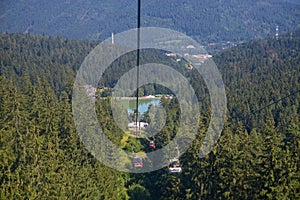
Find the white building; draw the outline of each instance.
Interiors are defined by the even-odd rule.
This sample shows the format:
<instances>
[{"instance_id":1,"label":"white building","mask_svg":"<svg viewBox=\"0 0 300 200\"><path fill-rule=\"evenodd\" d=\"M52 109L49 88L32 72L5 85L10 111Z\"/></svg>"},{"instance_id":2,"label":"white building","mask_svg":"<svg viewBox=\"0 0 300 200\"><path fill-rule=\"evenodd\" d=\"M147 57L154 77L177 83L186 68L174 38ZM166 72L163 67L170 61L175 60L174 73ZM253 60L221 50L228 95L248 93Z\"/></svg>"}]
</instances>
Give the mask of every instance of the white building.
<instances>
[{"instance_id":1,"label":"white building","mask_svg":"<svg viewBox=\"0 0 300 200\"><path fill-rule=\"evenodd\" d=\"M148 125L148 123L144 122L138 122L138 124L135 123L137 122L133 122L128 124L128 128L138 128L138 127L142 128L146 128Z\"/></svg>"}]
</instances>

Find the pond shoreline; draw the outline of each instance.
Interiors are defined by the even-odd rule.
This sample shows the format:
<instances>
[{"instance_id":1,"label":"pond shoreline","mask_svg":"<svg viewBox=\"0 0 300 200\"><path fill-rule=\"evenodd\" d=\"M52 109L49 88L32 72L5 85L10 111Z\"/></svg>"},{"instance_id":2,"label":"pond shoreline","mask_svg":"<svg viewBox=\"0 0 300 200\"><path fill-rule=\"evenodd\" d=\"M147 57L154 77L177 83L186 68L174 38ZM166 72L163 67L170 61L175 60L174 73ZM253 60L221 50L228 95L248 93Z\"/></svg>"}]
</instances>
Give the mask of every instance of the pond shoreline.
<instances>
[{"instance_id":1,"label":"pond shoreline","mask_svg":"<svg viewBox=\"0 0 300 200\"><path fill-rule=\"evenodd\" d=\"M133 100L137 98L135 97L112 97L113 99L126 100ZM139 97L139 99L142 99L145 100L143 99L148 100L159 100L162 98L160 97Z\"/></svg>"},{"instance_id":2,"label":"pond shoreline","mask_svg":"<svg viewBox=\"0 0 300 200\"><path fill-rule=\"evenodd\" d=\"M139 99L144 100L159 100L163 97L167 99L171 99L174 97L170 95L162 95L160 96L147 96L139 97ZM133 100L137 98L135 97L112 97L113 99L124 100Z\"/></svg>"}]
</instances>

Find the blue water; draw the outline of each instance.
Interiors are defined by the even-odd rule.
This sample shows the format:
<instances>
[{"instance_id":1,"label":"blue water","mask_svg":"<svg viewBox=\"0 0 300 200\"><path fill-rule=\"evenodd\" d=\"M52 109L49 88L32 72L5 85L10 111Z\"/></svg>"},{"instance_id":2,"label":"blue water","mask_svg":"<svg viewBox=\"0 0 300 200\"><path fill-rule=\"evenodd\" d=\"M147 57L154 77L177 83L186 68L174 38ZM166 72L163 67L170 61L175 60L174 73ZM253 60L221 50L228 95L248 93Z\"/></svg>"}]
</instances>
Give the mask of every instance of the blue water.
<instances>
[{"instance_id":1,"label":"blue water","mask_svg":"<svg viewBox=\"0 0 300 200\"><path fill-rule=\"evenodd\" d=\"M153 100L141 101L139 103L138 109L141 114L145 113L148 109L151 104L153 105L157 105L160 104L160 100L156 99ZM131 113L135 112L134 111L134 109L130 108L128 108L128 112Z\"/></svg>"}]
</instances>

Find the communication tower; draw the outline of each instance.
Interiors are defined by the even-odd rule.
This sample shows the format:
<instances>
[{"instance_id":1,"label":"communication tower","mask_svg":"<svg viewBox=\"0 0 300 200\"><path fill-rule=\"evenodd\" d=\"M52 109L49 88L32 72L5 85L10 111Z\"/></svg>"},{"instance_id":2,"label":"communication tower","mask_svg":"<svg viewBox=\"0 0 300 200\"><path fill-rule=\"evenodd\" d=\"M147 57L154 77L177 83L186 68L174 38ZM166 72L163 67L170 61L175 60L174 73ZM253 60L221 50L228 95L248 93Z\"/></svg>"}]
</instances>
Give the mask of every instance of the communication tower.
<instances>
[{"instance_id":1,"label":"communication tower","mask_svg":"<svg viewBox=\"0 0 300 200\"><path fill-rule=\"evenodd\" d=\"M279 34L279 26L276 26L276 32L275 36L276 40L278 40Z\"/></svg>"}]
</instances>

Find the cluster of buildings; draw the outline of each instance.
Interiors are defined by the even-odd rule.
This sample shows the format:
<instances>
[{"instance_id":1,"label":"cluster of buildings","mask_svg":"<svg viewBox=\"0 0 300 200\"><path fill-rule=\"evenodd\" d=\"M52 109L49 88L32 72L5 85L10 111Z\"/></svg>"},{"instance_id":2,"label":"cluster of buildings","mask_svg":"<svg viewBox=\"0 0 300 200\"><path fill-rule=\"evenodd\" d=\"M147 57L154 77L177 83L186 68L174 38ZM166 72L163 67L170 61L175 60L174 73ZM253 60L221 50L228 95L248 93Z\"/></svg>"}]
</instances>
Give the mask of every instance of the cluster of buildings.
<instances>
[{"instance_id":1,"label":"cluster of buildings","mask_svg":"<svg viewBox=\"0 0 300 200\"><path fill-rule=\"evenodd\" d=\"M187 57L189 57L196 58L198 62L194 64L196 64L200 65L200 64L205 62L205 60L206 60L212 57L213 56L207 53L199 54L191 54L191 55L188 53L186 53L182 56ZM179 58L177 58L177 54L172 52L170 54L169 52L164 54L169 57L173 57L176 58L177 63L178 62L182 60ZM195 49L195 46L193 45L190 45L186 46L186 49ZM190 63L189 68L192 69L193 69L193 67Z\"/></svg>"},{"instance_id":2,"label":"cluster of buildings","mask_svg":"<svg viewBox=\"0 0 300 200\"><path fill-rule=\"evenodd\" d=\"M93 98L94 100L96 97L96 88L91 85L86 85L85 88L87 95L88 96Z\"/></svg>"},{"instance_id":3,"label":"cluster of buildings","mask_svg":"<svg viewBox=\"0 0 300 200\"><path fill-rule=\"evenodd\" d=\"M204 63L205 60L212 57L212 55L205 53L207 54L200 54L192 55L192 57L196 58L196 60L197 58L200 63Z\"/></svg>"},{"instance_id":4,"label":"cluster of buildings","mask_svg":"<svg viewBox=\"0 0 300 200\"><path fill-rule=\"evenodd\" d=\"M145 122L141 122L135 123L137 122L131 122L133 123L128 123L128 128L146 128L149 124Z\"/></svg>"}]
</instances>

